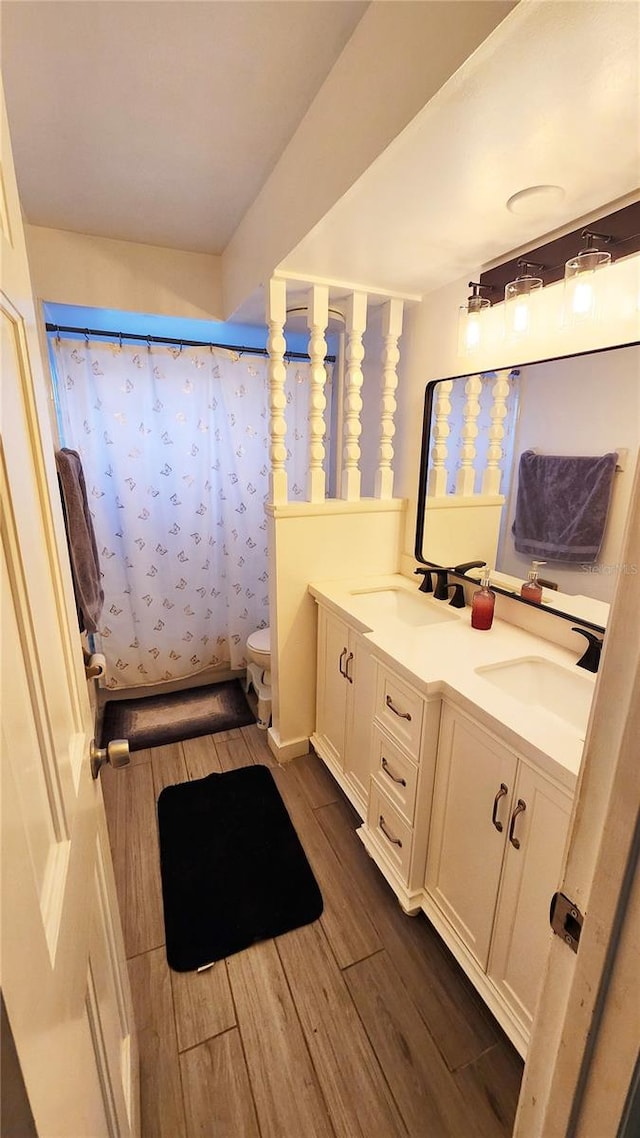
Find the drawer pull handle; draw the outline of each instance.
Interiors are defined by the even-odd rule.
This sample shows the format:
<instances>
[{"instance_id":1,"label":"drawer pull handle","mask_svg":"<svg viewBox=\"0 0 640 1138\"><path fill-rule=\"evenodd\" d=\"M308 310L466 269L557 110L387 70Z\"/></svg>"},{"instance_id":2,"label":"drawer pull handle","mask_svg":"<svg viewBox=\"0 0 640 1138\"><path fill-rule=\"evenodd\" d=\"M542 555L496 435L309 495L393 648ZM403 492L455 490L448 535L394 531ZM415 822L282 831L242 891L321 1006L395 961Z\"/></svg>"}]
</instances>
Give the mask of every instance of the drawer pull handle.
<instances>
[{"instance_id":1,"label":"drawer pull handle","mask_svg":"<svg viewBox=\"0 0 640 1138\"><path fill-rule=\"evenodd\" d=\"M511 818L509 833L509 840L515 849L520 849L520 842L518 838L514 837L515 824L518 815L525 812L526 808L526 804L522 799L518 799L517 804Z\"/></svg>"},{"instance_id":2,"label":"drawer pull handle","mask_svg":"<svg viewBox=\"0 0 640 1138\"><path fill-rule=\"evenodd\" d=\"M350 652L346 660L345 665L345 669L344 674L349 683L353 683L353 679L349 671L349 666L350 662L354 659L354 653Z\"/></svg>"},{"instance_id":3,"label":"drawer pull handle","mask_svg":"<svg viewBox=\"0 0 640 1138\"><path fill-rule=\"evenodd\" d=\"M379 827L384 835L390 843L402 848L402 842L399 838L395 837L387 830L384 818L381 813L379 816Z\"/></svg>"},{"instance_id":4,"label":"drawer pull handle","mask_svg":"<svg viewBox=\"0 0 640 1138\"><path fill-rule=\"evenodd\" d=\"M497 820L497 812L500 799L508 793L508 788L504 783L500 783L500 788L495 797L493 805L492 818L492 823L499 832L503 832L503 823Z\"/></svg>"},{"instance_id":5,"label":"drawer pull handle","mask_svg":"<svg viewBox=\"0 0 640 1138\"><path fill-rule=\"evenodd\" d=\"M342 651L340 655L339 662L339 668L340 674L344 677L346 676L346 672L343 668L343 661L348 652L346 646Z\"/></svg>"},{"instance_id":6,"label":"drawer pull handle","mask_svg":"<svg viewBox=\"0 0 640 1138\"><path fill-rule=\"evenodd\" d=\"M395 715L408 721L411 721L411 714L408 712L402 712L397 709L393 703L391 698L388 694L386 697L386 705Z\"/></svg>"},{"instance_id":7,"label":"drawer pull handle","mask_svg":"<svg viewBox=\"0 0 640 1138\"><path fill-rule=\"evenodd\" d=\"M382 767L383 769L390 779L399 785L406 787L407 784L405 779L394 775L388 765L386 758L383 755L382 760Z\"/></svg>"}]
</instances>

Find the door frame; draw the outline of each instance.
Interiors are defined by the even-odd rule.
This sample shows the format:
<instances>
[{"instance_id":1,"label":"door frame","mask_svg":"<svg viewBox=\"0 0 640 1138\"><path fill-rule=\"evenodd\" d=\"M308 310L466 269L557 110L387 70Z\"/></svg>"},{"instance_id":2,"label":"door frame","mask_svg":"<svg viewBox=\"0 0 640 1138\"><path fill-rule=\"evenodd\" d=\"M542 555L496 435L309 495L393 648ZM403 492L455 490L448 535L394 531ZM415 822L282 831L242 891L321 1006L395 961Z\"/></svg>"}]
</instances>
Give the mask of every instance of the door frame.
<instances>
[{"instance_id":1,"label":"door frame","mask_svg":"<svg viewBox=\"0 0 640 1138\"><path fill-rule=\"evenodd\" d=\"M638 860L640 783L637 742L640 735L640 461L636 469L619 574L608 625L577 789L561 890L579 907L585 918L577 956L557 936L553 938L520 1098L514 1138L570 1138L617 1132L634 1075L638 1044L637 1004L628 995L630 960L636 958L640 921L639 884L633 879Z\"/></svg>"}]
</instances>

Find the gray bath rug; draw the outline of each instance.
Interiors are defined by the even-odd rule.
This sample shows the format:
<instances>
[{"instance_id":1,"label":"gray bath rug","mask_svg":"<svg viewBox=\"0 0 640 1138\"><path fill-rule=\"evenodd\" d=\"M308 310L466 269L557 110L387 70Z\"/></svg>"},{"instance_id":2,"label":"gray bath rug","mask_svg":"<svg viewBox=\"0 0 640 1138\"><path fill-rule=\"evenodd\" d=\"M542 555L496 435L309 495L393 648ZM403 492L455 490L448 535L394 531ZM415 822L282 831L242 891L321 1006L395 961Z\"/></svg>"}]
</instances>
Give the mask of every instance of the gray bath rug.
<instances>
[{"instance_id":1,"label":"gray bath rug","mask_svg":"<svg viewBox=\"0 0 640 1138\"><path fill-rule=\"evenodd\" d=\"M131 751L154 747L244 726L255 722L255 717L250 708L239 679L173 693L122 700L108 700L105 705L100 744L103 748L110 739L128 738Z\"/></svg>"}]
</instances>

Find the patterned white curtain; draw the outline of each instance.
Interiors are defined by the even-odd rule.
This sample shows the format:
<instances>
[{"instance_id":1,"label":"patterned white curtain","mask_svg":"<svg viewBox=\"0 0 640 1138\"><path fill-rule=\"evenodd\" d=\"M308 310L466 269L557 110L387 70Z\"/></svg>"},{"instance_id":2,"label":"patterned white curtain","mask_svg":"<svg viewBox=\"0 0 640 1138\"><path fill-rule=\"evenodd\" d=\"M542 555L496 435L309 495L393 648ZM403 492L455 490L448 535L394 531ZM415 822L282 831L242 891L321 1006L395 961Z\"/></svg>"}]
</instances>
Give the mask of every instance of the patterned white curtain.
<instances>
[{"instance_id":1,"label":"patterned white curtain","mask_svg":"<svg viewBox=\"0 0 640 1138\"><path fill-rule=\"evenodd\" d=\"M105 600L98 643L108 660L108 688L144 685L186 677L213 666L243 668L247 635L268 623L268 550L264 506L268 484L267 366L265 358L212 349L137 345L57 338L53 342L61 444L80 452L101 562ZM293 497L304 497L307 459L308 364L288 365L287 398L295 425L287 464Z\"/></svg>"}]
</instances>

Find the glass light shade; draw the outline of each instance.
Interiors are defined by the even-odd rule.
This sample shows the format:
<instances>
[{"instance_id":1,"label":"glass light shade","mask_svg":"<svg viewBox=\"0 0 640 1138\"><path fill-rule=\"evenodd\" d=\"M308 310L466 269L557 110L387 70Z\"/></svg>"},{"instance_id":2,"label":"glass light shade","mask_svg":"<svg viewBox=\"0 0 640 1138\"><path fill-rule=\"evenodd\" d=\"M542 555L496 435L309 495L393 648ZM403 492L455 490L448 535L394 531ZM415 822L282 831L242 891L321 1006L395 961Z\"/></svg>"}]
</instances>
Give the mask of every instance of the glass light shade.
<instances>
[{"instance_id":1,"label":"glass light shade","mask_svg":"<svg viewBox=\"0 0 640 1138\"><path fill-rule=\"evenodd\" d=\"M458 332L458 351L460 355L470 355L481 346L483 335L483 322L482 313L491 307L489 299L478 296L472 296L465 305L460 307L459 311Z\"/></svg>"},{"instance_id":2,"label":"glass light shade","mask_svg":"<svg viewBox=\"0 0 640 1138\"><path fill-rule=\"evenodd\" d=\"M530 276L523 276L507 284L505 288L505 330L508 338L515 339L534 333L536 329L536 303L543 286L543 279Z\"/></svg>"},{"instance_id":3,"label":"glass light shade","mask_svg":"<svg viewBox=\"0 0 640 1138\"><path fill-rule=\"evenodd\" d=\"M564 303L565 321L569 322L595 319L601 314L603 298L603 280L599 273L611 263L611 255L607 252L587 249L568 261L565 266Z\"/></svg>"}]
</instances>

